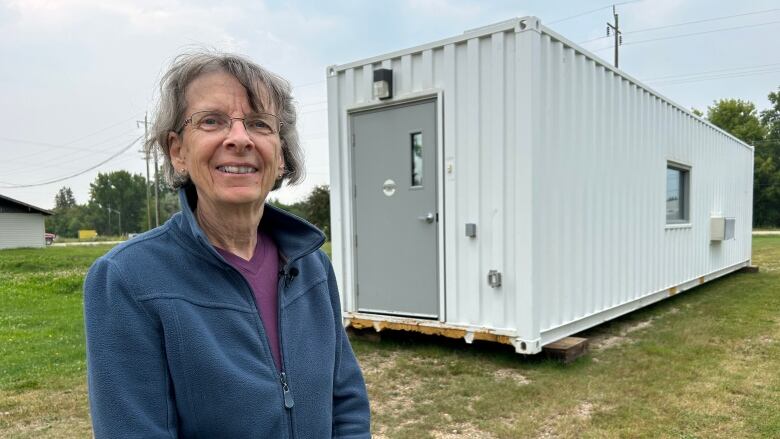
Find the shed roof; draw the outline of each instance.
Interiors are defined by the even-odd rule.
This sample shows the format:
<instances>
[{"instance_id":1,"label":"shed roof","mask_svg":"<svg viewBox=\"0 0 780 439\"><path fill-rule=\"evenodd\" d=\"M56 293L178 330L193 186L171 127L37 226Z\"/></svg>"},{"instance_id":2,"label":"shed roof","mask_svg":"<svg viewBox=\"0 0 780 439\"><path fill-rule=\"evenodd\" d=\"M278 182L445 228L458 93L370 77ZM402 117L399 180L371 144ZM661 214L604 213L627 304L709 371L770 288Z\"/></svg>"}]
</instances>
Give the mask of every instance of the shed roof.
<instances>
[{"instance_id":1,"label":"shed roof","mask_svg":"<svg viewBox=\"0 0 780 439\"><path fill-rule=\"evenodd\" d=\"M45 215L53 215L53 212L45 209L40 208L6 196L0 194L0 199L8 202L22 209L26 209L30 213L36 212Z\"/></svg>"}]
</instances>

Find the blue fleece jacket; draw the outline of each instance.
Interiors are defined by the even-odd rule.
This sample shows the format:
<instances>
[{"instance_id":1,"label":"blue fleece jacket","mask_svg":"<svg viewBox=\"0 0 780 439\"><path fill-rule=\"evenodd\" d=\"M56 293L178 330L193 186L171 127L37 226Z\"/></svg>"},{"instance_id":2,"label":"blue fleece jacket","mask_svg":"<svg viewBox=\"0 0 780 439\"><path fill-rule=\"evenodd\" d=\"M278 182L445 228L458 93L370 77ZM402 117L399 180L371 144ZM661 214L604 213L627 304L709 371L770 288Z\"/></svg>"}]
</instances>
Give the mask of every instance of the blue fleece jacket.
<instances>
[{"instance_id":1,"label":"blue fleece jacket","mask_svg":"<svg viewBox=\"0 0 780 439\"><path fill-rule=\"evenodd\" d=\"M266 204L260 227L274 239L282 256L279 284L279 333L283 359L283 373L277 372L250 287L242 276L217 253L195 221L192 209L197 201L189 191L180 190L181 211L162 226L118 246L96 261L90 270L84 284L89 399L95 438L369 438L369 407L364 381L343 327L337 286L328 257L319 248L325 239L316 227Z\"/></svg>"}]
</instances>

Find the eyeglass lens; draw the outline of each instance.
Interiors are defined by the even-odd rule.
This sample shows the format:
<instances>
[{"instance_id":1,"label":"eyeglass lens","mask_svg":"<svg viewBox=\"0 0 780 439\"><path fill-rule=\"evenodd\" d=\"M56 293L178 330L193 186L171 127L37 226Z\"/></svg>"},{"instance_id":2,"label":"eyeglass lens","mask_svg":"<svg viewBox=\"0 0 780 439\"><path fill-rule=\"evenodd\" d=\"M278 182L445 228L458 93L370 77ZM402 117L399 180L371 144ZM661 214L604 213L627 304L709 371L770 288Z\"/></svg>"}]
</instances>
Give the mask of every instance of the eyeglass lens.
<instances>
[{"instance_id":1,"label":"eyeglass lens","mask_svg":"<svg viewBox=\"0 0 780 439\"><path fill-rule=\"evenodd\" d=\"M247 131L252 134L263 135L273 134L279 132L279 121L274 115L266 113L260 113L249 115L244 118L232 118L226 114L219 112L208 111L210 112L199 112L192 115L192 122L195 127L201 130L209 132L228 130L232 127L232 123L236 120L242 121Z\"/></svg>"}]
</instances>

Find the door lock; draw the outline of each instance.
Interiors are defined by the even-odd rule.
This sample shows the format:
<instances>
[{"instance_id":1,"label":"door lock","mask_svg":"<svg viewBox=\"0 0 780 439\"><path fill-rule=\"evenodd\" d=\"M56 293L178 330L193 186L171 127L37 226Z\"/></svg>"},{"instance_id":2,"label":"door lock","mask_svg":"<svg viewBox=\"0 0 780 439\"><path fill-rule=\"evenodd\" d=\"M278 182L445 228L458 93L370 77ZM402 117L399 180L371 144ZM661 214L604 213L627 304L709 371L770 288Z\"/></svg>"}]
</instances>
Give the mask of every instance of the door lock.
<instances>
[{"instance_id":1,"label":"door lock","mask_svg":"<svg viewBox=\"0 0 780 439\"><path fill-rule=\"evenodd\" d=\"M427 215L418 217L418 220L424 221L428 223L433 223L435 217L433 213L429 212Z\"/></svg>"}]
</instances>

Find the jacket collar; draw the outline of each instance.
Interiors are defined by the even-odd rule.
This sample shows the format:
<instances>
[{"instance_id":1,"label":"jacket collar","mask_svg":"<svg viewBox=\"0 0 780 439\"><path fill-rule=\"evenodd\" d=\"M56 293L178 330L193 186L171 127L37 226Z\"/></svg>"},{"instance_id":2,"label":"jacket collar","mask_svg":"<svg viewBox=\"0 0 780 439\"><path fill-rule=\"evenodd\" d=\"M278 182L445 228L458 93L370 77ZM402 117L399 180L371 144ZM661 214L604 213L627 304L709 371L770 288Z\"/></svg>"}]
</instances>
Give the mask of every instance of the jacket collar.
<instances>
[{"instance_id":1,"label":"jacket collar","mask_svg":"<svg viewBox=\"0 0 780 439\"><path fill-rule=\"evenodd\" d=\"M325 235L313 225L298 217L266 203L264 209L259 228L274 239L284 263L287 266L302 257L319 249L325 241ZM179 199L182 213L177 224L179 230L196 241L200 245L219 259L225 261L216 251L197 222L193 211L197 204L197 194L194 186L189 184L179 189Z\"/></svg>"}]
</instances>

